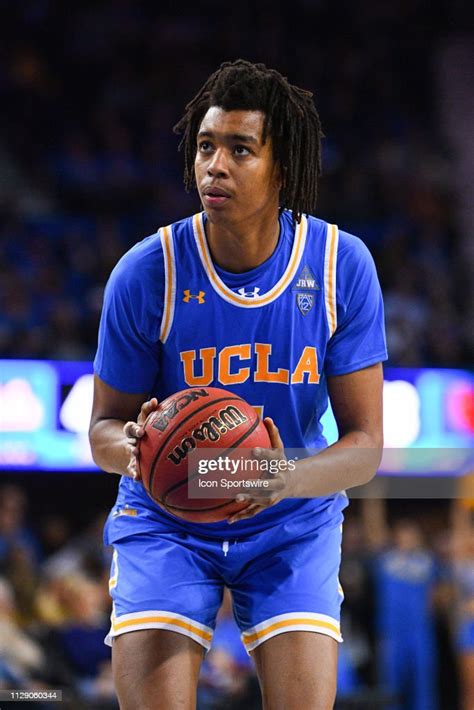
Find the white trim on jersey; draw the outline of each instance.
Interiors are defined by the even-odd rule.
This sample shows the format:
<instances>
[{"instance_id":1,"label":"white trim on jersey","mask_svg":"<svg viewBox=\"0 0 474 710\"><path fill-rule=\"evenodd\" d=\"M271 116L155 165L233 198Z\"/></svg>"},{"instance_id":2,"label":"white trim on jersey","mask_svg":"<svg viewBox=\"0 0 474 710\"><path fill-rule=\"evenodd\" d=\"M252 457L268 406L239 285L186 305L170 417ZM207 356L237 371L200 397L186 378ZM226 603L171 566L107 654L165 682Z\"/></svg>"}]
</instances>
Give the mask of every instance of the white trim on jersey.
<instances>
[{"instance_id":1,"label":"white trim on jersey","mask_svg":"<svg viewBox=\"0 0 474 710\"><path fill-rule=\"evenodd\" d=\"M160 237L163 250L165 273L165 292L163 313L159 338L162 343L166 342L173 322L175 306L176 292L176 267L172 229L171 225L160 230Z\"/></svg>"},{"instance_id":2,"label":"white trim on jersey","mask_svg":"<svg viewBox=\"0 0 474 710\"><path fill-rule=\"evenodd\" d=\"M264 294L256 296L251 299L240 295L231 290L222 280L217 273L214 266L205 235L203 217L204 213L200 213L193 216L193 229L197 247L204 268L214 290L226 301L239 307L248 308L256 308L269 304L278 298L291 283L299 267L305 247L308 223L307 218L303 215L297 227L291 255L287 266L282 276L272 289Z\"/></svg>"},{"instance_id":3,"label":"white trim on jersey","mask_svg":"<svg viewBox=\"0 0 474 710\"><path fill-rule=\"evenodd\" d=\"M337 257L339 233L336 225L328 224L327 229L324 264L324 282L325 304L327 320L329 332L329 337L332 337L337 327L337 311L336 294L337 272Z\"/></svg>"}]
</instances>

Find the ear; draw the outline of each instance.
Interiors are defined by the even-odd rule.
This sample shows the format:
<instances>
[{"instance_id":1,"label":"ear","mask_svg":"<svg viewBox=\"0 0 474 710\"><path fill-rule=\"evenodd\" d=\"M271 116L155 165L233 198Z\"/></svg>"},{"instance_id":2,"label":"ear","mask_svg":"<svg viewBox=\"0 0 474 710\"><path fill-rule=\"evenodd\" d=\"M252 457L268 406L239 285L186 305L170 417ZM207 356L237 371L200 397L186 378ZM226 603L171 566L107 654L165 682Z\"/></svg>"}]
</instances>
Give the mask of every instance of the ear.
<instances>
[{"instance_id":1,"label":"ear","mask_svg":"<svg viewBox=\"0 0 474 710\"><path fill-rule=\"evenodd\" d=\"M273 175L273 182L274 186L279 190L280 192L283 186L283 181L281 165L279 161L276 161L274 166Z\"/></svg>"}]
</instances>

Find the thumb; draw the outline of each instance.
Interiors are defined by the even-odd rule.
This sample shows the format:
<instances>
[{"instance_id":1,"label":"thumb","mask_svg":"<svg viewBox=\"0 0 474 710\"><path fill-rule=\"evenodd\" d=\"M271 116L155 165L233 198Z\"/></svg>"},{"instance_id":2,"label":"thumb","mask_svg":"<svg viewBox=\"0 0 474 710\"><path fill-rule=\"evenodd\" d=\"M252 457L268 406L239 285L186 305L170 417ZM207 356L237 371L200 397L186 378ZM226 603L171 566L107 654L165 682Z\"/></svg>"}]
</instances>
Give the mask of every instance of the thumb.
<instances>
[{"instance_id":1,"label":"thumb","mask_svg":"<svg viewBox=\"0 0 474 710\"><path fill-rule=\"evenodd\" d=\"M272 448L283 449L284 445L280 436L278 428L271 417L267 417L264 419L264 423L267 429L270 439Z\"/></svg>"}]
</instances>

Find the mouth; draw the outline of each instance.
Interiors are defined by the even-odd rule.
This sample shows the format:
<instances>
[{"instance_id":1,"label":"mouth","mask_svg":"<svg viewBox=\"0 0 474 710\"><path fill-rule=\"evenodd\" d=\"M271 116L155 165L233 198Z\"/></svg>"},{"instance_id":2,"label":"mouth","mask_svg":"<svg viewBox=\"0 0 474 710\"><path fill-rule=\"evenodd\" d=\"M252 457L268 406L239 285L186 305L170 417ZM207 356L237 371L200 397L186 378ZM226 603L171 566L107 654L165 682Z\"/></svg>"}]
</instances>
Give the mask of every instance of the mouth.
<instances>
[{"instance_id":1,"label":"mouth","mask_svg":"<svg viewBox=\"0 0 474 710\"><path fill-rule=\"evenodd\" d=\"M216 186L208 186L204 188L202 195L204 204L211 207L221 205L225 203L231 197L229 193L221 188Z\"/></svg>"}]
</instances>

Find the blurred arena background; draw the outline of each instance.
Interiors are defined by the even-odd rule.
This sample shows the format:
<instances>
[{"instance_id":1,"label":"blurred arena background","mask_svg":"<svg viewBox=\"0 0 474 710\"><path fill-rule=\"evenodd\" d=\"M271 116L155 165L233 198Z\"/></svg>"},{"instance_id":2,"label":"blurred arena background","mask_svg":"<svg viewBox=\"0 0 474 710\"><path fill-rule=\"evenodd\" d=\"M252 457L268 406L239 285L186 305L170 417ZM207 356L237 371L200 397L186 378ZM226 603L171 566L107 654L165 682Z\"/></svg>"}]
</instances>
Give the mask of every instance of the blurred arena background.
<instances>
[{"instance_id":1,"label":"blurred arena background","mask_svg":"<svg viewBox=\"0 0 474 710\"><path fill-rule=\"evenodd\" d=\"M107 647L102 644L110 612L107 584L111 553L101 545L102 524L115 496L118 479L92 471L86 454L76 456L75 472L21 457L14 443L35 417L34 387L46 387L45 378L58 376L62 404L93 359L104 285L116 261L134 243L166 224L200 208L196 196L183 191L181 159L172 127L204 79L224 60L242 57L277 68L294 83L313 91L326 134L318 215L363 238L375 256L384 294L392 381L405 378L415 386L424 369L461 381L449 415L460 437L453 446L471 446L474 423L472 391L468 374L473 352L474 172L474 30L466 2L443 0L342 1L314 0L225 4L212 0L176 4L128 0L82 0L74 4L52 0L0 1L0 411L0 689L64 690L64 708L116 709ZM460 479L450 499L355 500L348 511L341 580L346 592L337 709L474 710L466 698L474 677L474 638L467 638L474 613L472 497ZM203 666L199 708L260 708L255 675L239 640L226 599L213 646ZM406 684L390 688L383 646L388 634L405 634ZM74 425L84 407L80 396L52 427L75 435L84 448L84 431ZM389 549L415 572L396 586L382 563ZM41 441L54 453L60 451L62 436ZM386 621L405 617L407 629ZM402 397L396 414L402 422L405 404ZM441 408L444 400L434 398L429 406ZM45 701L35 707L58 707Z\"/></svg>"}]
</instances>

